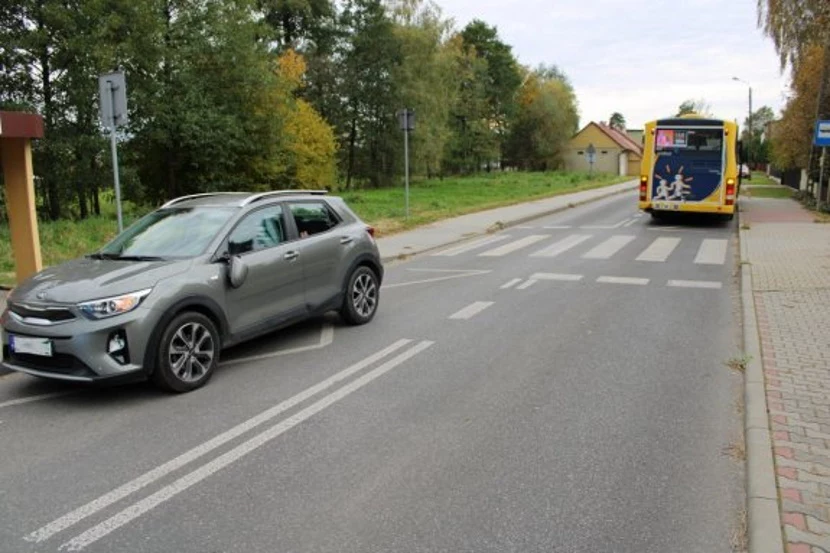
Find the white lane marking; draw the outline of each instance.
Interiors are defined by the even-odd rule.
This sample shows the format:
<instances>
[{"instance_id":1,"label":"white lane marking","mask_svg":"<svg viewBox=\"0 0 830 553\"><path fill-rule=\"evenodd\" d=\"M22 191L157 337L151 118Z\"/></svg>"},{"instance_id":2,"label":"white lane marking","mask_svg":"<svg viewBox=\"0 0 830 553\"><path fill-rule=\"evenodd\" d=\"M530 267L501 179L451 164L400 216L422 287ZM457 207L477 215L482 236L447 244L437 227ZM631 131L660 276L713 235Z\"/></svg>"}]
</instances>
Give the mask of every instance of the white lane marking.
<instances>
[{"instance_id":1,"label":"white lane marking","mask_svg":"<svg viewBox=\"0 0 830 553\"><path fill-rule=\"evenodd\" d=\"M626 227L629 227L638 222L637 219L638 218L633 218L629 221L627 222L622 226Z\"/></svg>"},{"instance_id":2,"label":"white lane marking","mask_svg":"<svg viewBox=\"0 0 830 553\"><path fill-rule=\"evenodd\" d=\"M514 286L523 280L520 278L514 278L506 283L499 288L504 289L508 289Z\"/></svg>"},{"instance_id":3,"label":"white lane marking","mask_svg":"<svg viewBox=\"0 0 830 553\"><path fill-rule=\"evenodd\" d=\"M646 285L650 282L648 278L624 277L602 276L597 279L598 283L620 284L631 285Z\"/></svg>"},{"instance_id":4,"label":"white lane marking","mask_svg":"<svg viewBox=\"0 0 830 553\"><path fill-rule=\"evenodd\" d=\"M530 230L534 229L537 227L529 226L518 226L516 227L517 229Z\"/></svg>"},{"instance_id":5,"label":"white lane marking","mask_svg":"<svg viewBox=\"0 0 830 553\"><path fill-rule=\"evenodd\" d=\"M608 259L624 247L635 239L635 236L627 235L614 235L584 254L582 257L588 259Z\"/></svg>"},{"instance_id":6,"label":"white lane marking","mask_svg":"<svg viewBox=\"0 0 830 553\"><path fill-rule=\"evenodd\" d=\"M532 286L538 282L538 280L533 279L529 279L517 288L519 290L524 290Z\"/></svg>"},{"instance_id":7,"label":"white lane marking","mask_svg":"<svg viewBox=\"0 0 830 553\"><path fill-rule=\"evenodd\" d=\"M382 350L360 361L296 395L216 436L210 440L147 472L127 483L51 522L24 537L26 541L38 543L48 539L52 536L130 495L191 462L205 455L258 426L267 422L289 409L397 351L413 341L409 339L401 339Z\"/></svg>"},{"instance_id":8,"label":"white lane marking","mask_svg":"<svg viewBox=\"0 0 830 553\"><path fill-rule=\"evenodd\" d=\"M583 225L578 228L585 229L603 229L603 230L620 228L628 223L632 223L632 218L627 218L615 224L595 225Z\"/></svg>"},{"instance_id":9,"label":"white lane marking","mask_svg":"<svg viewBox=\"0 0 830 553\"><path fill-rule=\"evenodd\" d=\"M573 227L570 225L551 225L549 226L544 226L541 228L545 229L556 230L569 229Z\"/></svg>"},{"instance_id":10,"label":"white lane marking","mask_svg":"<svg viewBox=\"0 0 830 553\"><path fill-rule=\"evenodd\" d=\"M695 264L710 264L721 265L725 263L727 248L728 243L726 239L704 239L699 249L694 261Z\"/></svg>"},{"instance_id":11,"label":"white lane marking","mask_svg":"<svg viewBox=\"0 0 830 553\"><path fill-rule=\"evenodd\" d=\"M281 356L317 350L329 346L333 342L334 336L334 326L330 323L323 323L321 330L320 338L317 344L287 349L269 353L232 359L220 362L220 366L224 367L252 361L256 361Z\"/></svg>"},{"instance_id":12,"label":"white lane marking","mask_svg":"<svg viewBox=\"0 0 830 553\"><path fill-rule=\"evenodd\" d=\"M384 284L382 287L384 290L421 284L437 282L454 279L478 276L492 272L491 270L468 270L446 276L444 276L393 284Z\"/></svg>"},{"instance_id":13,"label":"white lane marking","mask_svg":"<svg viewBox=\"0 0 830 553\"><path fill-rule=\"evenodd\" d=\"M535 273L529 278L536 280L568 281L580 281L583 277L583 275L575 274L549 273Z\"/></svg>"},{"instance_id":14,"label":"white lane marking","mask_svg":"<svg viewBox=\"0 0 830 553\"><path fill-rule=\"evenodd\" d=\"M0 403L0 408L9 407L33 402L80 393L80 390L72 390L70 391L58 392L38 395L25 397L7 401Z\"/></svg>"},{"instance_id":15,"label":"white lane marking","mask_svg":"<svg viewBox=\"0 0 830 553\"><path fill-rule=\"evenodd\" d=\"M575 234L566 237L539 251L532 253L530 257L554 257L570 249L591 238L593 235Z\"/></svg>"},{"instance_id":16,"label":"white lane marking","mask_svg":"<svg viewBox=\"0 0 830 553\"><path fill-rule=\"evenodd\" d=\"M530 235L496 248L480 253L479 256L492 257L498 257L503 256L529 246L533 244L549 237L549 235Z\"/></svg>"},{"instance_id":17,"label":"white lane marking","mask_svg":"<svg viewBox=\"0 0 830 553\"><path fill-rule=\"evenodd\" d=\"M463 320L467 320L471 318L494 304L494 302L486 302L478 301L480 302L475 302L460 310L449 317L449 319Z\"/></svg>"},{"instance_id":18,"label":"white lane marking","mask_svg":"<svg viewBox=\"0 0 830 553\"><path fill-rule=\"evenodd\" d=\"M637 261L660 262L665 262L669 256L679 244L681 240L680 238L671 238L661 237L654 240L654 242L636 258Z\"/></svg>"},{"instance_id":19,"label":"white lane marking","mask_svg":"<svg viewBox=\"0 0 830 553\"><path fill-rule=\"evenodd\" d=\"M505 234L501 235L492 236L470 241L454 247L432 254L432 256L455 256L489 244L490 244L508 239L510 235Z\"/></svg>"},{"instance_id":20,"label":"white lane marking","mask_svg":"<svg viewBox=\"0 0 830 553\"><path fill-rule=\"evenodd\" d=\"M99 524L89 529L60 546L60 550L79 551L125 525L219 471L235 462L284 433L368 384L433 345L432 341L422 341L413 347L298 412L203 465L149 496L137 502Z\"/></svg>"},{"instance_id":21,"label":"white lane marking","mask_svg":"<svg viewBox=\"0 0 830 553\"><path fill-rule=\"evenodd\" d=\"M715 281L684 280L669 280L667 285L670 287L691 288L720 289L722 288L722 283Z\"/></svg>"},{"instance_id":22,"label":"white lane marking","mask_svg":"<svg viewBox=\"0 0 830 553\"><path fill-rule=\"evenodd\" d=\"M654 231L676 231L681 230L680 228L675 226L657 227L652 227L650 226L645 228L647 228L647 230Z\"/></svg>"}]
</instances>

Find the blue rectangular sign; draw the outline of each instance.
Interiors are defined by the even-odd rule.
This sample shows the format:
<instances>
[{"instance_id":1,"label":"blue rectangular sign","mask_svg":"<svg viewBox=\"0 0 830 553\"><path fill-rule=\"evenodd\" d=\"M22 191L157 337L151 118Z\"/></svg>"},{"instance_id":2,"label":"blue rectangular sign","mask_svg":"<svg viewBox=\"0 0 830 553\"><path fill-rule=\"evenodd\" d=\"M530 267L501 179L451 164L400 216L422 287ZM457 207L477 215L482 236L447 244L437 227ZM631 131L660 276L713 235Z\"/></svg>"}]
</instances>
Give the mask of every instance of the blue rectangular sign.
<instances>
[{"instance_id":1,"label":"blue rectangular sign","mask_svg":"<svg viewBox=\"0 0 830 553\"><path fill-rule=\"evenodd\" d=\"M830 146L830 120L817 121L814 142L815 146Z\"/></svg>"}]
</instances>

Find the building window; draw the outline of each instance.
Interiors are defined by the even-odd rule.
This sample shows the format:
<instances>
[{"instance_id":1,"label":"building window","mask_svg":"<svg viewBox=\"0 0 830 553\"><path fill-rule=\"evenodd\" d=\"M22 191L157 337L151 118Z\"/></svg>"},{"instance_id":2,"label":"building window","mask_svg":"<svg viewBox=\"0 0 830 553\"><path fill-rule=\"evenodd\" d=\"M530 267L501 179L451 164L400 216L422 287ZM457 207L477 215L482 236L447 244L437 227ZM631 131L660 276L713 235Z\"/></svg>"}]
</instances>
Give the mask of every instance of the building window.
<instances>
[{"instance_id":1,"label":"building window","mask_svg":"<svg viewBox=\"0 0 830 553\"><path fill-rule=\"evenodd\" d=\"M581 156L582 155L584 155L584 152L582 151L578 151L577 154Z\"/></svg>"},{"instance_id":2,"label":"building window","mask_svg":"<svg viewBox=\"0 0 830 553\"><path fill-rule=\"evenodd\" d=\"M608 151L606 150L604 150L600 152L604 155L608 153Z\"/></svg>"}]
</instances>

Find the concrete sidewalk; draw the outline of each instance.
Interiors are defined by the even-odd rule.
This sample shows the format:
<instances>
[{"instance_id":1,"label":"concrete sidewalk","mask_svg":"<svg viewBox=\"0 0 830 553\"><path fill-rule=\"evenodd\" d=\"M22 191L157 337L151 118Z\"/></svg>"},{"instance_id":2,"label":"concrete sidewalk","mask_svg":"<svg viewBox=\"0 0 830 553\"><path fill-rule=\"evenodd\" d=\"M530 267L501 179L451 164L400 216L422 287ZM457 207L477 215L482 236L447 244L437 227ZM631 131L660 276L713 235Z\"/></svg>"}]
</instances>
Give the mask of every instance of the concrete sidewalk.
<instances>
[{"instance_id":1,"label":"concrete sidewalk","mask_svg":"<svg viewBox=\"0 0 830 553\"><path fill-rule=\"evenodd\" d=\"M385 262L433 250L479 235L485 234L490 230L519 224L546 215L613 195L634 190L638 187L638 181L629 181L624 183L586 191L563 195L536 201L488 210L441 221L409 231L377 239L382 258Z\"/></svg>"},{"instance_id":2,"label":"concrete sidewalk","mask_svg":"<svg viewBox=\"0 0 830 553\"><path fill-rule=\"evenodd\" d=\"M814 216L792 199L743 199L741 242L743 251L742 268L751 281L751 290L743 290L750 320L744 319L749 355L755 348L760 359L749 359L747 370L747 451L750 552L830 553L830 225L814 223ZM752 349L752 336L758 346Z\"/></svg>"}]
</instances>

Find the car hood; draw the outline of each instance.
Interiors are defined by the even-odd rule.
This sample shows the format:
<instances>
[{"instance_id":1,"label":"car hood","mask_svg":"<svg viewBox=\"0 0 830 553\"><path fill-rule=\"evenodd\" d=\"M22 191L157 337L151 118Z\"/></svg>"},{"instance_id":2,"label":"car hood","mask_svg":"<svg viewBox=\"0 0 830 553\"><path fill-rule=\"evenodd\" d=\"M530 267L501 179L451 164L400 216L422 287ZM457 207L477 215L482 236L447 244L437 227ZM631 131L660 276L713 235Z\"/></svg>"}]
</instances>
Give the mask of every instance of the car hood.
<instances>
[{"instance_id":1,"label":"car hood","mask_svg":"<svg viewBox=\"0 0 830 553\"><path fill-rule=\"evenodd\" d=\"M158 282L187 270L192 265L193 260L131 261L81 258L46 269L25 281L14 290L12 301L27 301L41 303L75 303L102 298L110 297L154 287Z\"/></svg>"}]
</instances>

